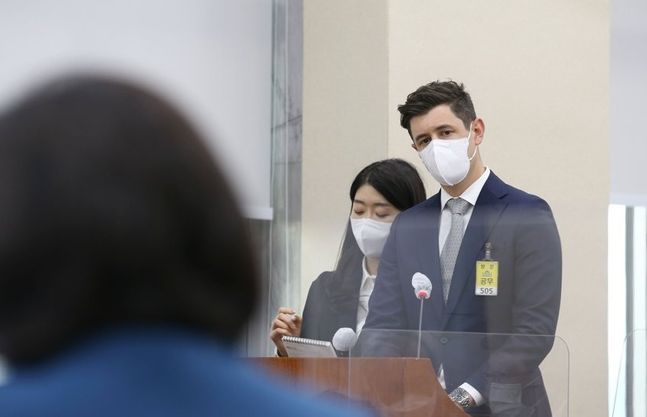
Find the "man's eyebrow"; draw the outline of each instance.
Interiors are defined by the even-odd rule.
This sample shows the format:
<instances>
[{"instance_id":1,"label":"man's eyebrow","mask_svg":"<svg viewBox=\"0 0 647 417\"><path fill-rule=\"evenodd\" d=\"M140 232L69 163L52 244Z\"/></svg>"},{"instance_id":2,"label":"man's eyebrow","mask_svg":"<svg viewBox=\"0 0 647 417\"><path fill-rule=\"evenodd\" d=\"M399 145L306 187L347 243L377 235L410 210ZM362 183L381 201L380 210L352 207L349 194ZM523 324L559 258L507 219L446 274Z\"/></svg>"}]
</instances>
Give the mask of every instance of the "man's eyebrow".
<instances>
[{"instance_id":1,"label":"man's eyebrow","mask_svg":"<svg viewBox=\"0 0 647 417\"><path fill-rule=\"evenodd\" d=\"M441 124L443 125L435 126L432 130L431 128L431 132L435 132L446 129L450 129L454 130L454 127L448 124ZM414 137L414 142L418 142L420 139L431 136L427 133L430 131L426 131Z\"/></svg>"}]
</instances>

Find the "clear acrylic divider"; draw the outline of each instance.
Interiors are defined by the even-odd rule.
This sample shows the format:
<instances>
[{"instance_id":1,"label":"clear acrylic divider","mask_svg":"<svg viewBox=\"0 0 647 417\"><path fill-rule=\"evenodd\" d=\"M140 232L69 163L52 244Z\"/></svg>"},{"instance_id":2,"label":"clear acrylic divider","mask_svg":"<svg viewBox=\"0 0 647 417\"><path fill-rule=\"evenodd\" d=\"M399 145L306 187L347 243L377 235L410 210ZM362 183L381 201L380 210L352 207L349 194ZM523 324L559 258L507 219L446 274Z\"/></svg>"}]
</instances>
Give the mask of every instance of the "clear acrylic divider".
<instances>
[{"instance_id":1,"label":"clear acrylic divider","mask_svg":"<svg viewBox=\"0 0 647 417\"><path fill-rule=\"evenodd\" d=\"M610 376L615 382L611 387L610 404L610 416L615 417L647 416L647 330L639 329L628 334L625 338L621 351L609 351L612 362ZM613 365L614 359L617 366Z\"/></svg>"},{"instance_id":2,"label":"clear acrylic divider","mask_svg":"<svg viewBox=\"0 0 647 417\"><path fill-rule=\"evenodd\" d=\"M251 362L267 369L279 379L310 390L316 396L362 404L375 409L380 416L399 417L435 416L444 417L484 416L505 417L565 417L569 415L569 349L563 340L555 336L546 336L416 331L364 329L350 352L340 352L341 357L285 358L248 358ZM449 399L448 393L466 382L483 397L484 405L463 411Z\"/></svg>"},{"instance_id":3,"label":"clear acrylic divider","mask_svg":"<svg viewBox=\"0 0 647 417\"><path fill-rule=\"evenodd\" d=\"M557 336L522 335L364 329L360 334L358 342L348 355L347 395L354 400L370 404L385 416L450 416L550 417L569 416L569 351L565 342ZM447 396L458 387L474 390L481 396L482 405L462 411Z\"/></svg>"}]
</instances>

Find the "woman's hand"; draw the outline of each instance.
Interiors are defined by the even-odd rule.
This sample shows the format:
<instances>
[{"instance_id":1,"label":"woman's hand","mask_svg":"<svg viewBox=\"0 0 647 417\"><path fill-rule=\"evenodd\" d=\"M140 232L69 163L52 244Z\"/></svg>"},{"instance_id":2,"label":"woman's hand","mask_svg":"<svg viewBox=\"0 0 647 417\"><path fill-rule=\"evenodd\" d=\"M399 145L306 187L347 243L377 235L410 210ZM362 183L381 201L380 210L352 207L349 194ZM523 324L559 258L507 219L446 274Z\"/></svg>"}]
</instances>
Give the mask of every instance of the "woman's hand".
<instances>
[{"instance_id":1,"label":"woman's hand","mask_svg":"<svg viewBox=\"0 0 647 417\"><path fill-rule=\"evenodd\" d=\"M296 313L293 309L286 307L279 307L277 316L276 316L272 323L270 338L274 343L276 345L279 356L288 356L282 341L283 336L289 336L300 337L302 318L296 314Z\"/></svg>"}]
</instances>

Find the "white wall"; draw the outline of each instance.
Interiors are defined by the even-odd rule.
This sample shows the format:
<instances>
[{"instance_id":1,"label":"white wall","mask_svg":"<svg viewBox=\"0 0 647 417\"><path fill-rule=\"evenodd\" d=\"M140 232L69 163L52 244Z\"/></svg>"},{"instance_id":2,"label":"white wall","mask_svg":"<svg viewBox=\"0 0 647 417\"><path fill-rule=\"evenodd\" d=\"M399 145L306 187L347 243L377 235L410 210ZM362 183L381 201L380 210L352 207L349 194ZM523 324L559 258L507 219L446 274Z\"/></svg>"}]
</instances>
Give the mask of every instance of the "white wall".
<instances>
[{"instance_id":1,"label":"white wall","mask_svg":"<svg viewBox=\"0 0 647 417\"><path fill-rule=\"evenodd\" d=\"M304 5L304 66L302 206L302 300L304 300L311 282L323 271L334 269L340 242L350 210L349 189L354 176L368 163L387 157L387 132L388 54L386 0L371 0L369 9L366 2L341 0L311 1L305 0Z\"/></svg>"},{"instance_id":2,"label":"white wall","mask_svg":"<svg viewBox=\"0 0 647 417\"><path fill-rule=\"evenodd\" d=\"M107 2L76 0L3 2L0 14L0 105L5 104L35 81L70 70L88 69L121 73L161 90L188 112L209 139L208 145L219 155L244 205L254 217L270 216L270 167L272 35L272 2L265 0L212 1L208 0L115 0Z\"/></svg>"}]
</instances>

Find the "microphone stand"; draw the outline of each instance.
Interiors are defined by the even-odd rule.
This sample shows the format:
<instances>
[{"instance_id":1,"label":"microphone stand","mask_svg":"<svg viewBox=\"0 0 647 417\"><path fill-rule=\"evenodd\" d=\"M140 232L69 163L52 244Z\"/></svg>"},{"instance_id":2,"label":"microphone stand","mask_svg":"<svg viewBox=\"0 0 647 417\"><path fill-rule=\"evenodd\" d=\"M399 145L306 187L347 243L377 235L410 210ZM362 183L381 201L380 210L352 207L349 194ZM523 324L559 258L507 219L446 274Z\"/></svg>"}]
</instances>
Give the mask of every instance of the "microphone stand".
<instances>
[{"instance_id":1,"label":"microphone stand","mask_svg":"<svg viewBox=\"0 0 647 417\"><path fill-rule=\"evenodd\" d=\"M348 349L348 360L347 358L348 368L347 395L348 399L352 398L352 390L351 386L352 378L351 379L352 363L351 356L352 347Z\"/></svg>"},{"instance_id":2,"label":"microphone stand","mask_svg":"<svg viewBox=\"0 0 647 417\"><path fill-rule=\"evenodd\" d=\"M420 304L419 325L418 338L417 355L417 359L420 359L421 343L421 329L423 313L423 307L424 297L420 297Z\"/></svg>"}]
</instances>

